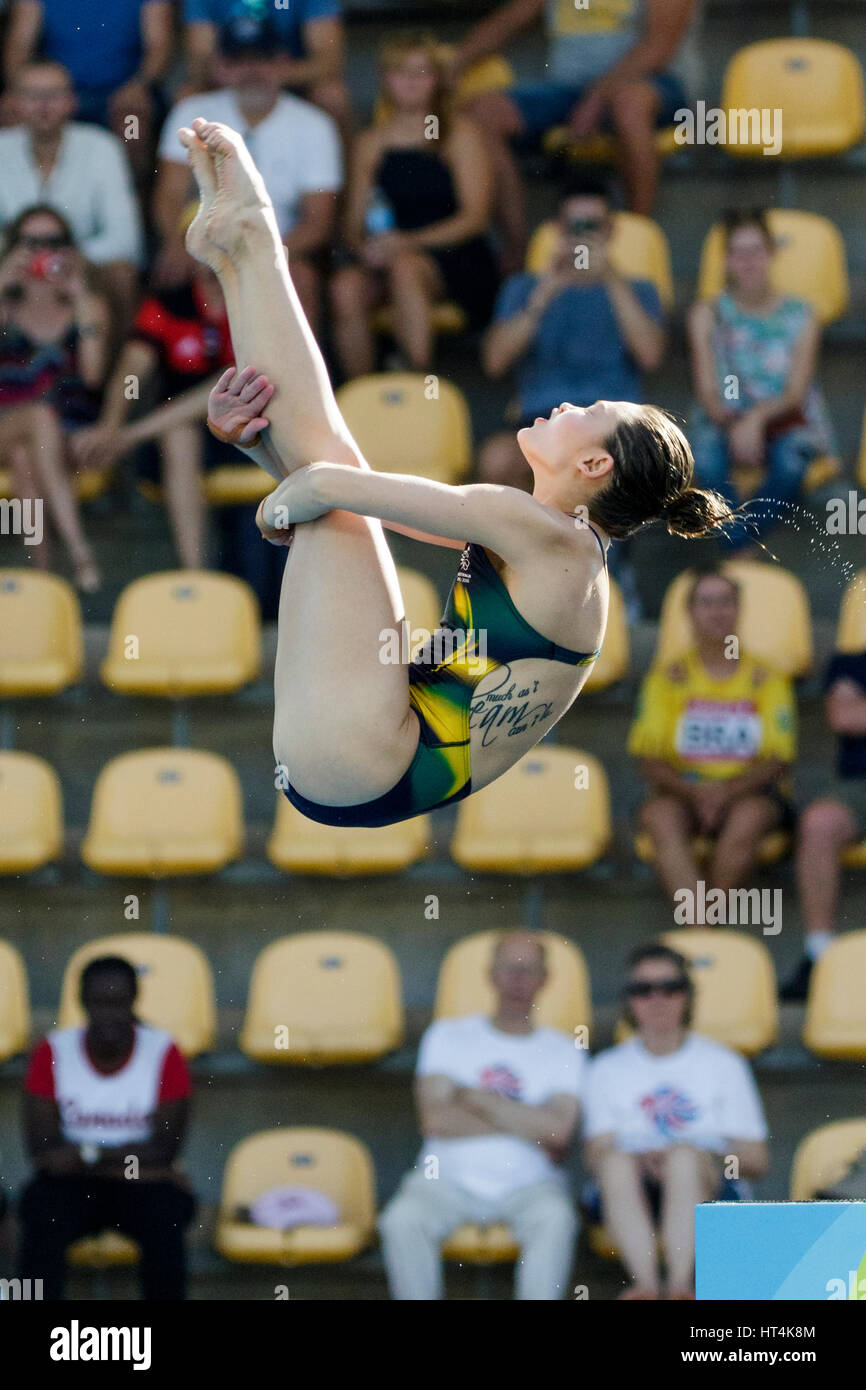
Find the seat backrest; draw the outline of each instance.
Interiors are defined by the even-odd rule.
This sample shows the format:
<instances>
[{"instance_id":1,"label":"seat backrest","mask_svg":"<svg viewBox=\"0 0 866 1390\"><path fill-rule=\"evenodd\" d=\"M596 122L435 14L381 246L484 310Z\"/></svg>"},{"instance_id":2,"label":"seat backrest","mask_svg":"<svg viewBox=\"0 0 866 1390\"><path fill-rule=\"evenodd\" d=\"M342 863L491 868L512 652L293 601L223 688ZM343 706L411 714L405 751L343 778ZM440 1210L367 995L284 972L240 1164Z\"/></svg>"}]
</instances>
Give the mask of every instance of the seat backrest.
<instances>
[{"instance_id":1,"label":"seat backrest","mask_svg":"<svg viewBox=\"0 0 866 1390\"><path fill-rule=\"evenodd\" d=\"M740 584L740 607L738 634L741 647L783 674L793 678L808 674L813 664L813 635L806 589L796 575L776 565L738 560L726 562L721 568ZM680 657L693 646L693 634L686 603L694 571L684 571L668 586L661 609L654 665L666 664Z\"/></svg>"},{"instance_id":2,"label":"seat backrest","mask_svg":"<svg viewBox=\"0 0 866 1390\"><path fill-rule=\"evenodd\" d=\"M135 1008L136 1014L142 1021L169 1032L184 1055L193 1056L213 1048L216 1035L216 1010L212 975L207 958L197 945L182 938L142 932L131 932L97 939L87 943L72 955L64 973L58 1017L58 1027L78 1027L86 1021L79 999L80 978L85 965L100 956L115 955L127 959L135 967L139 982L139 992Z\"/></svg>"},{"instance_id":3,"label":"seat backrest","mask_svg":"<svg viewBox=\"0 0 866 1390\"><path fill-rule=\"evenodd\" d=\"M786 157L827 156L844 151L860 141L864 127L864 88L862 68L854 52L842 45L823 39L787 37L749 44L733 55L724 75L721 105L725 112L755 109L781 112L781 155Z\"/></svg>"},{"instance_id":4,"label":"seat backrest","mask_svg":"<svg viewBox=\"0 0 866 1390\"><path fill-rule=\"evenodd\" d=\"M260 620L255 596L247 584L233 576L207 572L170 571L142 577L125 588L115 607L103 676L111 686L116 670L126 686L134 680L139 669L148 688L160 683L164 694L234 688L257 677L260 669Z\"/></svg>"},{"instance_id":5,"label":"seat backrest","mask_svg":"<svg viewBox=\"0 0 866 1390\"><path fill-rule=\"evenodd\" d=\"M239 845L242 837L240 786L234 768L220 756L199 750L167 747L119 755L102 769L94 790L88 835L104 836L109 840L148 841L158 845L197 838L204 828L217 827L233 845Z\"/></svg>"},{"instance_id":6,"label":"seat backrest","mask_svg":"<svg viewBox=\"0 0 866 1390\"><path fill-rule=\"evenodd\" d=\"M241 1142L231 1151L225 1171L220 1205L223 1216L232 1217L238 1207L247 1206L269 1189L280 1186L308 1187L326 1193L337 1204L343 1224L357 1224L364 1231L372 1230L375 1219L375 1181L371 1157L365 1146L351 1135L330 1129L285 1127L256 1133Z\"/></svg>"},{"instance_id":7,"label":"seat backrest","mask_svg":"<svg viewBox=\"0 0 866 1390\"><path fill-rule=\"evenodd\" d=\"M837 652L850 654L861 653L866 647L866 569L861 569L846 587L842 600L837 628L835 645Z\"/></svg>"},{"instance_id":8,"label":"seat backrest","mask_svg":"<svg viewBox=\"0 0 866 1390\"><path fill-rule=\"evenodd\" d=\"M61 787L55 771L43 760L31 754L15 751L0 752L0 865L6 872L22 872L48 862L59 855L63 842L63 812Z\"/></svg>"},{"instance_id":9,"label":"seat backrest","mask_svg":"<svg viewBox=\"0 0 866 1390\"><path fill-rule=\"evenodd\" d=\"M26 1049L29 1040L31 1023L26 969L20 952L8 942L0 940L0 1062Z\"/></svg>"},{"instance_id":10,"label":"seat backrest","mask_svg":"<svg viewBox=\"0 0 866 1390\"><path fill-rule=\"evenodd\" d=\"M457 483L466 476L471 462L472 440L468 407L463 392L442 377L431 378L419 373L397 372L364 376L347 383L336 393L340 408L361 451L373 468L381 471L409 473Z\"/></svg>"},{"instance_id":11,"label":"seat backrest","mask_svg":"<svg viewBox=\"0 0 866 1390\"><path fill-rule=\"evenodd\" d=\"M682 954L689 962L696 989L693 1027L695 1031L752 1056L772 1044L778 1035L778 1009L775 973L770 953L765 945L743 932L721 928L689 928L663 933L662 943Z\"/></svg>"},{"instance_id":12,"label":"seat backrest","mask_svg":"<svg viewBox=\"0 0 866 1390\"><path fill-rule=\"evenodd\" d=\"M80 606L74 591L66 581L54 575L21 569L0 569L0 696L7 695L51 693L61 690L79 679L83 665L83 636Z\"/></svg>"},{"instance_id":13,"label":"seat backrest","mask_svg":"<svg viewBox=\"0 0 866 1390\"><path fill-rule=\"evenodd\" d=\"M823 324L830 323L846 312L849 299L849 282L845 246L840 232L829 219L811 212L775 208L768 211L768 222L777 246L771 269L771 280L777 292L807 301ZM698 297L705 300L715 298L724 288L725 239L722 224L716 224L709 230L702 249L699 274Z\"/></svg>"},{"instance_id":14,"label":"seat backrest","mask_svg":"<svg viewBox=\"0 0 866 1390\"><path fill-rule=\"evenodd\" d=\"M402 1006L400 972L393 952L382 942L359 932L322 931L303 932L271 943L257 956L251 980L244 1031L274 1038L274 1029L284 1025L290 1034L295 1027L306 1035L326 1034L337 1026L342 1037L351 1037L353 1030L369 1029L374 1022L384 1035L392 1036L402 1025Z\"/></svg>"},{"instance_id":15,"label":"seat backrest","mask_svg":"<svg viewBox=\"0 0 866 1390\"><path fill-rule=\"evenodd\" d=\"M588 972L584 956L579 947L558 934L545 931L539 934L545 946L548 978L535 1002L534 1017L537 1025L555 1028L575 1039L575 1045L585 1046L592 1013ZM494 945L500 933L495 930L486 930L464 938L450 948L441 965L437 986L434 1013L435 1019L460 1017L472 1014L491 1015L495 1009L496 997L488 977ZM585 1028L587 1033L576 1033L578 1028Z\"/></svg>"},{"instance_id":16,"label":"seat backrest","mask_svg":"<svg viewBox=\"0 0 866 1390\"><path fill-rule=\"evenodd\" d=\"M862 986L866 975L866 930L860 929L836 937L815 965L810 982L802 1040L810 1050L822 1056L841 1058L866 1059L866 992Z\"/></svg>"},{"instance_id":17,"label":"seat backrest","mask_svg":"<svg viewBox=\"0 0 866 1390\"><path fill-rule=\"evenodd\" d=\"M817 1191L837 1184L852 1162L866 1146L866 1118L854 1118L831 1123L817 1128L803 1138L796 1149L791 1169L790 1201L808 1201Z\"/></svg>"}]
</instances>

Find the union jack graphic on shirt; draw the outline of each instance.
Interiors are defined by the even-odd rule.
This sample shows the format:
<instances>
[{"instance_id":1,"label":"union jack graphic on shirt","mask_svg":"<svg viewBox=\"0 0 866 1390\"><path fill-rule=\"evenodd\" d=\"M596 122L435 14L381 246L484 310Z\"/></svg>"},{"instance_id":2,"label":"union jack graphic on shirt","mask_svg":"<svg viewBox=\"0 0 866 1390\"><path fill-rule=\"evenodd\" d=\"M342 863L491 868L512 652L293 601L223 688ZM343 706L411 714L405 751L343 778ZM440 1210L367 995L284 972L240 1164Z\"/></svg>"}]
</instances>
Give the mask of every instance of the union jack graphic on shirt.
<instances>
[{"instance_id":1,"label":"union jack graphic on shirt","mask_svg":"<svg viewBox=\"0 0 866 1390\"><path fill-rule=\"evenodd\" d=\"M670 1086L665 1086L640 1099L640 1107L650 1120L660 1135L668 1139L674 1139L680 1137L685 1128L698 1117L699 1111L697 1105L683 1093Z\"/></svg>"}]
</instances>

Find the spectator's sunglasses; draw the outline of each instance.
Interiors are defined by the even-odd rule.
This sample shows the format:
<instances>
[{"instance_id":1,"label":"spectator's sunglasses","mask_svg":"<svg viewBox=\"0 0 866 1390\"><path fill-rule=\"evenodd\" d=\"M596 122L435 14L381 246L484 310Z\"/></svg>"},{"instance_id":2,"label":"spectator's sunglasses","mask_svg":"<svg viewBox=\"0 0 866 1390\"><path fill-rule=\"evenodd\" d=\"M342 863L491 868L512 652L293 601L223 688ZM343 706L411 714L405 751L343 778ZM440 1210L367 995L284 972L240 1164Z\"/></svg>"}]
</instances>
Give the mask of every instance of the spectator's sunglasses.
<instances>
[{"instance_id":1,"label":"spectator's sunglasses","mask_svg":"<svg viewBox=\"0 0 866 1390\"><path fill-rule=\"evenodd\" d=\"M566 220L565 225L566 230L575 235L583 235L597 233L601 232L605 226L606 220L602 218L577 218Z\"/></svg>"},{"instance_id":2,"label":"spectator's sunglasses","mask_svg":"<svg viewBox=\"0 0 866 1390\"><path fill-rule=\"evenodd\" d=\"M56 250L68 247L72 244L67 234L57 233L38 236L25 234L18 237L16 244L28 250L34 251L45 250Z\"/></svg>"},{"instance_id":3,"label":"spectator's sunglasses","mask_svg":"<svg viewBox=\"0 0 866 1390\"><path fill-rule=\"evenodd\" d=\"M687 991L690 983L685 978L679 977L665 980L653 981L638 981L630 982L626 988L626 995L630 998L648 998L657 993L667 997L671 997L679 993Z\"/></svg>"}]
</instances>

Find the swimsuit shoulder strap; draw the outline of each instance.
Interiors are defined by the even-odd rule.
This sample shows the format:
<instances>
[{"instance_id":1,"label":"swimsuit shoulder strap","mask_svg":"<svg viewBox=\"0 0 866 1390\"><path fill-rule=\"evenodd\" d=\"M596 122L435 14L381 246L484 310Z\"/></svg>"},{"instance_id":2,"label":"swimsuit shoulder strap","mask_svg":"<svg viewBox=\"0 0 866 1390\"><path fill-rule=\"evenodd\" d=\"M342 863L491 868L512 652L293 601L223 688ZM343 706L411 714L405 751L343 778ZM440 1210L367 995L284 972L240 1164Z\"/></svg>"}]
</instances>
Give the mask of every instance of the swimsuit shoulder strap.
<instances>
[{"instance_id":1,"label":"swimsuit shoulder strap","mask_svg":"<svg viewBox=\"0 0 866 1390\"><path fill-rule=\"evenodd\" d=\"M599 534L591 524L587 522L587 527L591 530L597 541L601 550L602 558L605 569L607 569L607 549Z\"/></svg>"}]
</instances>

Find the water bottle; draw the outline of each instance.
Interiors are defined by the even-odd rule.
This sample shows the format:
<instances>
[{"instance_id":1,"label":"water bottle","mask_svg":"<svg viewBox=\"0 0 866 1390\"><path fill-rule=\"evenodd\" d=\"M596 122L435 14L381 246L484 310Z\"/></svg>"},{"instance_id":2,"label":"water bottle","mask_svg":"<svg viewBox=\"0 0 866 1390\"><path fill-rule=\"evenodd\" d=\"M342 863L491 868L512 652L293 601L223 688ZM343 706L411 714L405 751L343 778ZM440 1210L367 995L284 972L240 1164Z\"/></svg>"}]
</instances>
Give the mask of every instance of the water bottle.
<instances>
[{"instance_id":1,"label":"water bottle","mask_svg":"<svg viewBox=\"0 0 866 1390\"><path fill-rule=\"evenodd\" d=\"M371 193L365 217L365 230L369 236L377 236L393 230L395 226L395 218L393 209L389 201L377 187Z\"/></svg>"}]
</instances>

